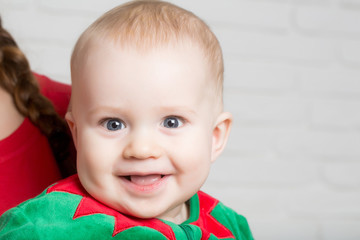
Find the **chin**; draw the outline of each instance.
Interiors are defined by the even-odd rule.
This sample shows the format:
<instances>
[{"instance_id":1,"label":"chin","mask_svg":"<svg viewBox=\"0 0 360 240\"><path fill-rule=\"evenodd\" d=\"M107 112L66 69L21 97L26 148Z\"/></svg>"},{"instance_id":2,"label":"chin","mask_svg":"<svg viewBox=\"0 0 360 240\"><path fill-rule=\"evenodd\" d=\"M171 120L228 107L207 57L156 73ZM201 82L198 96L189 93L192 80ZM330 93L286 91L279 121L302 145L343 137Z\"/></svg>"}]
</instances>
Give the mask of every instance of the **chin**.
<instances>
[{"instance_id":1,"label":"chin","mask_svg":"<svg viewBox=\"0 0 360 240\"><path fill-rule=\"evenodd\" d=\"M160 213L158 212L150 211L152 212L131 212L131 211L125 214L138 218L145 219L149 219L159 217L157 216L161 215L161 211Z\"/></svg>"}]
</instances>

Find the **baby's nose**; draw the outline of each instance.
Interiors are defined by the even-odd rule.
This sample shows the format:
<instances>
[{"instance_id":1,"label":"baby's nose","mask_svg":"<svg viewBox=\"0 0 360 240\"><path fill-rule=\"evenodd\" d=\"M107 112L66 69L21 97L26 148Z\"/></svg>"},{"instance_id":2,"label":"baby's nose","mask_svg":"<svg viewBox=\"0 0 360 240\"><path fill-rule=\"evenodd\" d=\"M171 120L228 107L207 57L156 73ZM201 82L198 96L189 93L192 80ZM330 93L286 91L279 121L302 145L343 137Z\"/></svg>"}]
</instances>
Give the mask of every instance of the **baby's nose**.
<instances>
[{"instance_id":1,"label":"baby's nose","mask_svg":"<svg viewBox=\"0 0 360 240\"><path fill-rule=\"evenodd\" d=\"M131 136L129 136L129 140L123 152L123 157L126 159L147 159L151 158L156 159L160 157L162 152L160 145L157 142L154 136L148 132L142 131L144 132L139 132L131 134Z\"/></svg>"}]
</instances>

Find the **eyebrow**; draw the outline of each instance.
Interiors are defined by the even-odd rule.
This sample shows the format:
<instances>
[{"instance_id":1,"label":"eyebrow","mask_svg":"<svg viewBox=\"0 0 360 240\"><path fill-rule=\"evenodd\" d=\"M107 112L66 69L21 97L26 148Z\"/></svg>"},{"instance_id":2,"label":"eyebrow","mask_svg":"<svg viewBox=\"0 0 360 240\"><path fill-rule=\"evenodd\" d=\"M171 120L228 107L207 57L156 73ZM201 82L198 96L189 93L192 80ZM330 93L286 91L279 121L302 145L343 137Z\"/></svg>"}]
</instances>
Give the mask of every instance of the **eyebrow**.
<instances>
[{"instance_id":1,"label":"eyebrow","mask_svg":"<svg viewBox=\"0 0 360 240\"><path fill-rule=\"evenodd\" d=\"M189 113L192 115L196 115L196 111L187 107L183 106L159 106L159 107L154 110L154 111L163 112L174 112L174 114L180 113L178 114L185 113ZM99 113L99 112L103 112L111 114L123 114L127 112L129 112L128 111L121 107L98 106L89 111L89 115L95 115Z\"/></svg>"},{"instance_id":2,"label":"eyebrow","mask_svg":"<svg viewBox=\"0 0 360 240\"><path fill-rule=\"evenodd\" d=\"M100 113L103 112L111 114L117 114L122 113L125 111L120 109L124 109L120 107L98 106L92 109L90 109L89 114L90 115L92 116Z\"/></svg>"},{"instance_id":3,"label":"eyebrow","mask_svg":"<svg viewBox=\"0 0 360 240\"><path fill-rule=\"evenodd\" d=\"M187 107L183 106L163 106L159 107L160 112L161 111L168 112L186 112L191 114L194 115L196 114L196 111Z\"/></svg>"}]
</instances>

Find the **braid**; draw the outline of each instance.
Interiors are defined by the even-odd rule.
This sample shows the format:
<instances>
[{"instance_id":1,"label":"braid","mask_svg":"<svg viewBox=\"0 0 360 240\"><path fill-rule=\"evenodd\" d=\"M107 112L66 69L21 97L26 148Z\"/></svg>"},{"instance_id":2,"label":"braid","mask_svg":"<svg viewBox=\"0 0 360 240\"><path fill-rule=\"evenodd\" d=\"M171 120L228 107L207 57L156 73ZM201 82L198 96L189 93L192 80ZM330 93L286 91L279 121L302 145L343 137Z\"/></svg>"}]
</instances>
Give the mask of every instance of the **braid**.
<instances>
[{"instance_id":1,"label":"braid","mask_svg":"<svg viewBox=\"0 0 360 240\"><path fill-rule=\"evenodd\" d=\"M25 56L19 48L14 40L8 32L2 28L0 19L0 86L8 92L12 97L17 109L24 117L28 117L33 124L47 137L54 156L61 170L64 177L74 172L73 169L65 169L69 167L71 144L71 138L65 120L60 117L55 110L51 102L45 97L41 95L37 81L31 71L30 66Z\"/></svg>"}]
</instances>

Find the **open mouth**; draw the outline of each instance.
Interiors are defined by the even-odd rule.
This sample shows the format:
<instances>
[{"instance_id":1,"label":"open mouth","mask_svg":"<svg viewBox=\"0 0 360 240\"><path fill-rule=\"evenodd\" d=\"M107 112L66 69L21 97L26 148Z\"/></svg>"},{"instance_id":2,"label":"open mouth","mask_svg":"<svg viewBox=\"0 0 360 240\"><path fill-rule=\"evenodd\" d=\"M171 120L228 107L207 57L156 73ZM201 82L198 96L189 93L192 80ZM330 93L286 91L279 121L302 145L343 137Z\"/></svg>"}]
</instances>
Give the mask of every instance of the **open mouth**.
<instances>
[{"instance_id":1,"label":"open mouth","mask_svg":"<svg viewBox=\"0 0 360 240\"><path fill-rule=\"evenodd\" d=\"M141 186L147 186L155 184L162 180L166 175L158 174L152 174L148 175L132 175L122 176L128 181L129 181L134 184Z\"/></svg>"}]
</instances>

